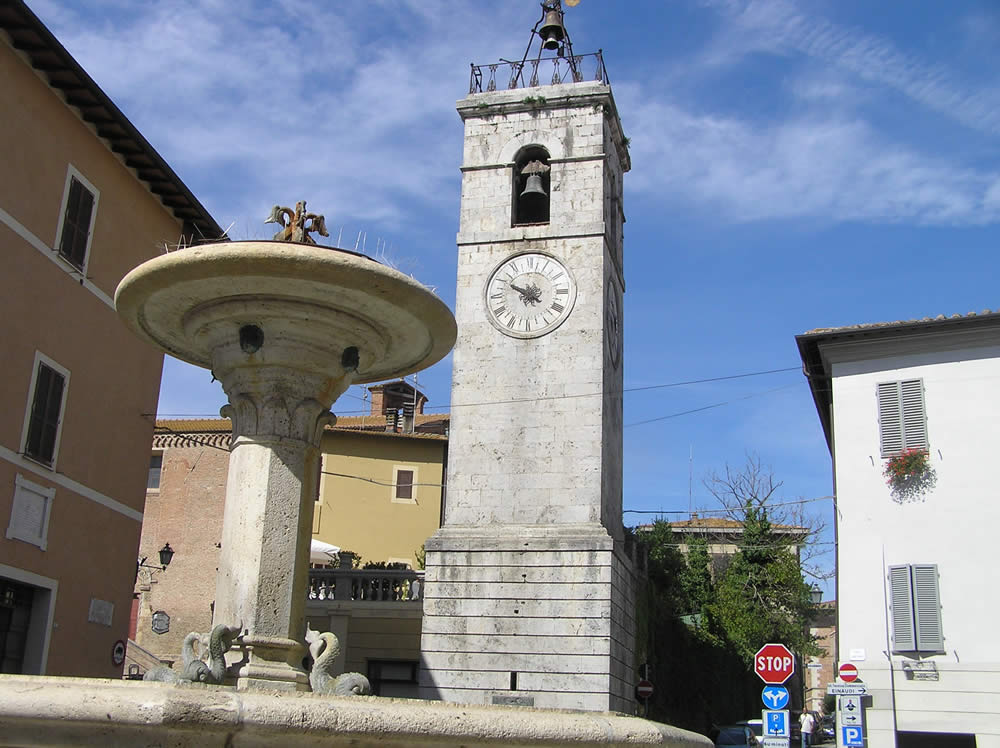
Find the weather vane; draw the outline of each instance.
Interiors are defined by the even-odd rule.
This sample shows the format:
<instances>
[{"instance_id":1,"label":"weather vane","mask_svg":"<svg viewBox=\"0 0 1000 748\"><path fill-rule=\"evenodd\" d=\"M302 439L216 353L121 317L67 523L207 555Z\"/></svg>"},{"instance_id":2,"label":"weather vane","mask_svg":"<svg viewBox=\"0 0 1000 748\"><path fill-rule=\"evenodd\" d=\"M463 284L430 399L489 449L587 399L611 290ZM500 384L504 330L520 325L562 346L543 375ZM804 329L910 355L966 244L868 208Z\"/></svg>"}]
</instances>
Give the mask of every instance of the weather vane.
<instances>
[{"instance_id":1,"label":"weather vane","mask_svg":"<svg viewBox=\"0 0 1000 748\"><path fill-rule=\"evenodd\" d=\"M309 234L315 232L324 237L329 236L325 224L325 219L323 215L306 212L306 201L298 201L294 211L289 208L278 205L274 205L269 216L265 221L266 224L275 222L283 227L272 238L277 241L287 241L311 244L317 244Z\"/></svg>"}]
</instances>

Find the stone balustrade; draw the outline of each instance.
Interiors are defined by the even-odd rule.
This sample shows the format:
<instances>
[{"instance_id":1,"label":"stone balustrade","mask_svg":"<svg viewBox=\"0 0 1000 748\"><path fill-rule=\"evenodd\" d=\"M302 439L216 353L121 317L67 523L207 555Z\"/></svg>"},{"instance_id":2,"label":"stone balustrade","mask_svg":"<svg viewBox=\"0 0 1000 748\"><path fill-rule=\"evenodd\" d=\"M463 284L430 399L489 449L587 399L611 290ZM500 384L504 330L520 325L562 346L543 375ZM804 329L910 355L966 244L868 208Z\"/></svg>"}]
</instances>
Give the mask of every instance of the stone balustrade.
<instances>
[{"instance_id":1,"label":"stone balustrade","mask_svg":"<svg viewBox=\"0 0 1000 748\"><path fill-rule=\"evenodd\" d=\"M417 602L421 600L425 572L411 569L366 569L332 568L330 569L311 569L309 573L308 598L312 600L324 600L401 603Z\"/></svg>"}]
</instances>

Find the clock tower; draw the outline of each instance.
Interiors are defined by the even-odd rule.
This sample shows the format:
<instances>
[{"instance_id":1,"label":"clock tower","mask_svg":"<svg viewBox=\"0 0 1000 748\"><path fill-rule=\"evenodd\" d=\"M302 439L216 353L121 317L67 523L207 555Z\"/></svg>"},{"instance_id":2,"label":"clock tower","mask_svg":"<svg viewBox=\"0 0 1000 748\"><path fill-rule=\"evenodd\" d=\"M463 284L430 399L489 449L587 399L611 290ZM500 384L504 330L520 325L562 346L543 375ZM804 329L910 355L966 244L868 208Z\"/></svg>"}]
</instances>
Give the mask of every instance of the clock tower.
<instances>
[{"instance_id":1,"label":"clock tower","mask_svg":"<svg viewBox=\"0 0 1000 748\"><path fill-rule=\"evenodd\" d=\"M545 2L522 61L472 67L470 94L457 105L465 127L458 251L457 342L454 351L447 499L443 526L427 543L420 686L422 697L465 703L495 703L571 709L633 711L635 682L634 551L622 528L622 344L623 244L622 177L630 168L628 151L601 54L574 55L559 2ZM529 56L536 38L540 48L535 59Z\"/></svg>"}]
</instances>

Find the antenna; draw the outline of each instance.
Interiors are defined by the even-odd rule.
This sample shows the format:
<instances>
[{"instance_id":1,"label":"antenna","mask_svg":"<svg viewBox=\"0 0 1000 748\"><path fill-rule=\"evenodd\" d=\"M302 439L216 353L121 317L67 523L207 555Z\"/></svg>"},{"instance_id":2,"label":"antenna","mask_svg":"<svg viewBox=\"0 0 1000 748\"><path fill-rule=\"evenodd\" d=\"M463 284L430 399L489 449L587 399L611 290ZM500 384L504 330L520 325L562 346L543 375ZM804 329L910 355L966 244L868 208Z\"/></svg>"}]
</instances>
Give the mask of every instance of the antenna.
<instances>
[{"instance_id":1,"label":"antenna","mask_svg":"<svg viewBox=\"0 0 1000 748\"><path fill-rule=\"evenodd\" d=\"M693 465L693 445L689 445L689 514L689 518L692 513L692 487Z\"/></svg>"}]
</instances>

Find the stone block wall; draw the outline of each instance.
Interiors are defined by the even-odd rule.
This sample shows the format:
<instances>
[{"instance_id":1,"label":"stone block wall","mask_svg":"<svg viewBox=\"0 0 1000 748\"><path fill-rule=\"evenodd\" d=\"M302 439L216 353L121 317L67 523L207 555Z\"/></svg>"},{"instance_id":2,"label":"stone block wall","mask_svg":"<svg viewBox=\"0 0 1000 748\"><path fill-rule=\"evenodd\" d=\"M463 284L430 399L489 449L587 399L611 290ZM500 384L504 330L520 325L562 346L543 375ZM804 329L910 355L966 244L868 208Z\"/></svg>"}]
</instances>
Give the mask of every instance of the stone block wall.
<instances>
[{"instance_id":1,"label":"stone block wall","mask_svg":"<svg viewBox=\"0 0 1000 748\"><path fill-rule=\"evenodd\" d=\"M532 706L604 711L627 708L623 700L611 695L622 690L611 673L615 654L624 656L616 642L616 604L611 586L616 566L611 539L599 526L546 533L523 528L520 534L444 530L428 543L420 689L420 697L467 703L529 703L510 699L529 699Z\"/></svg>"}]
</instances>

